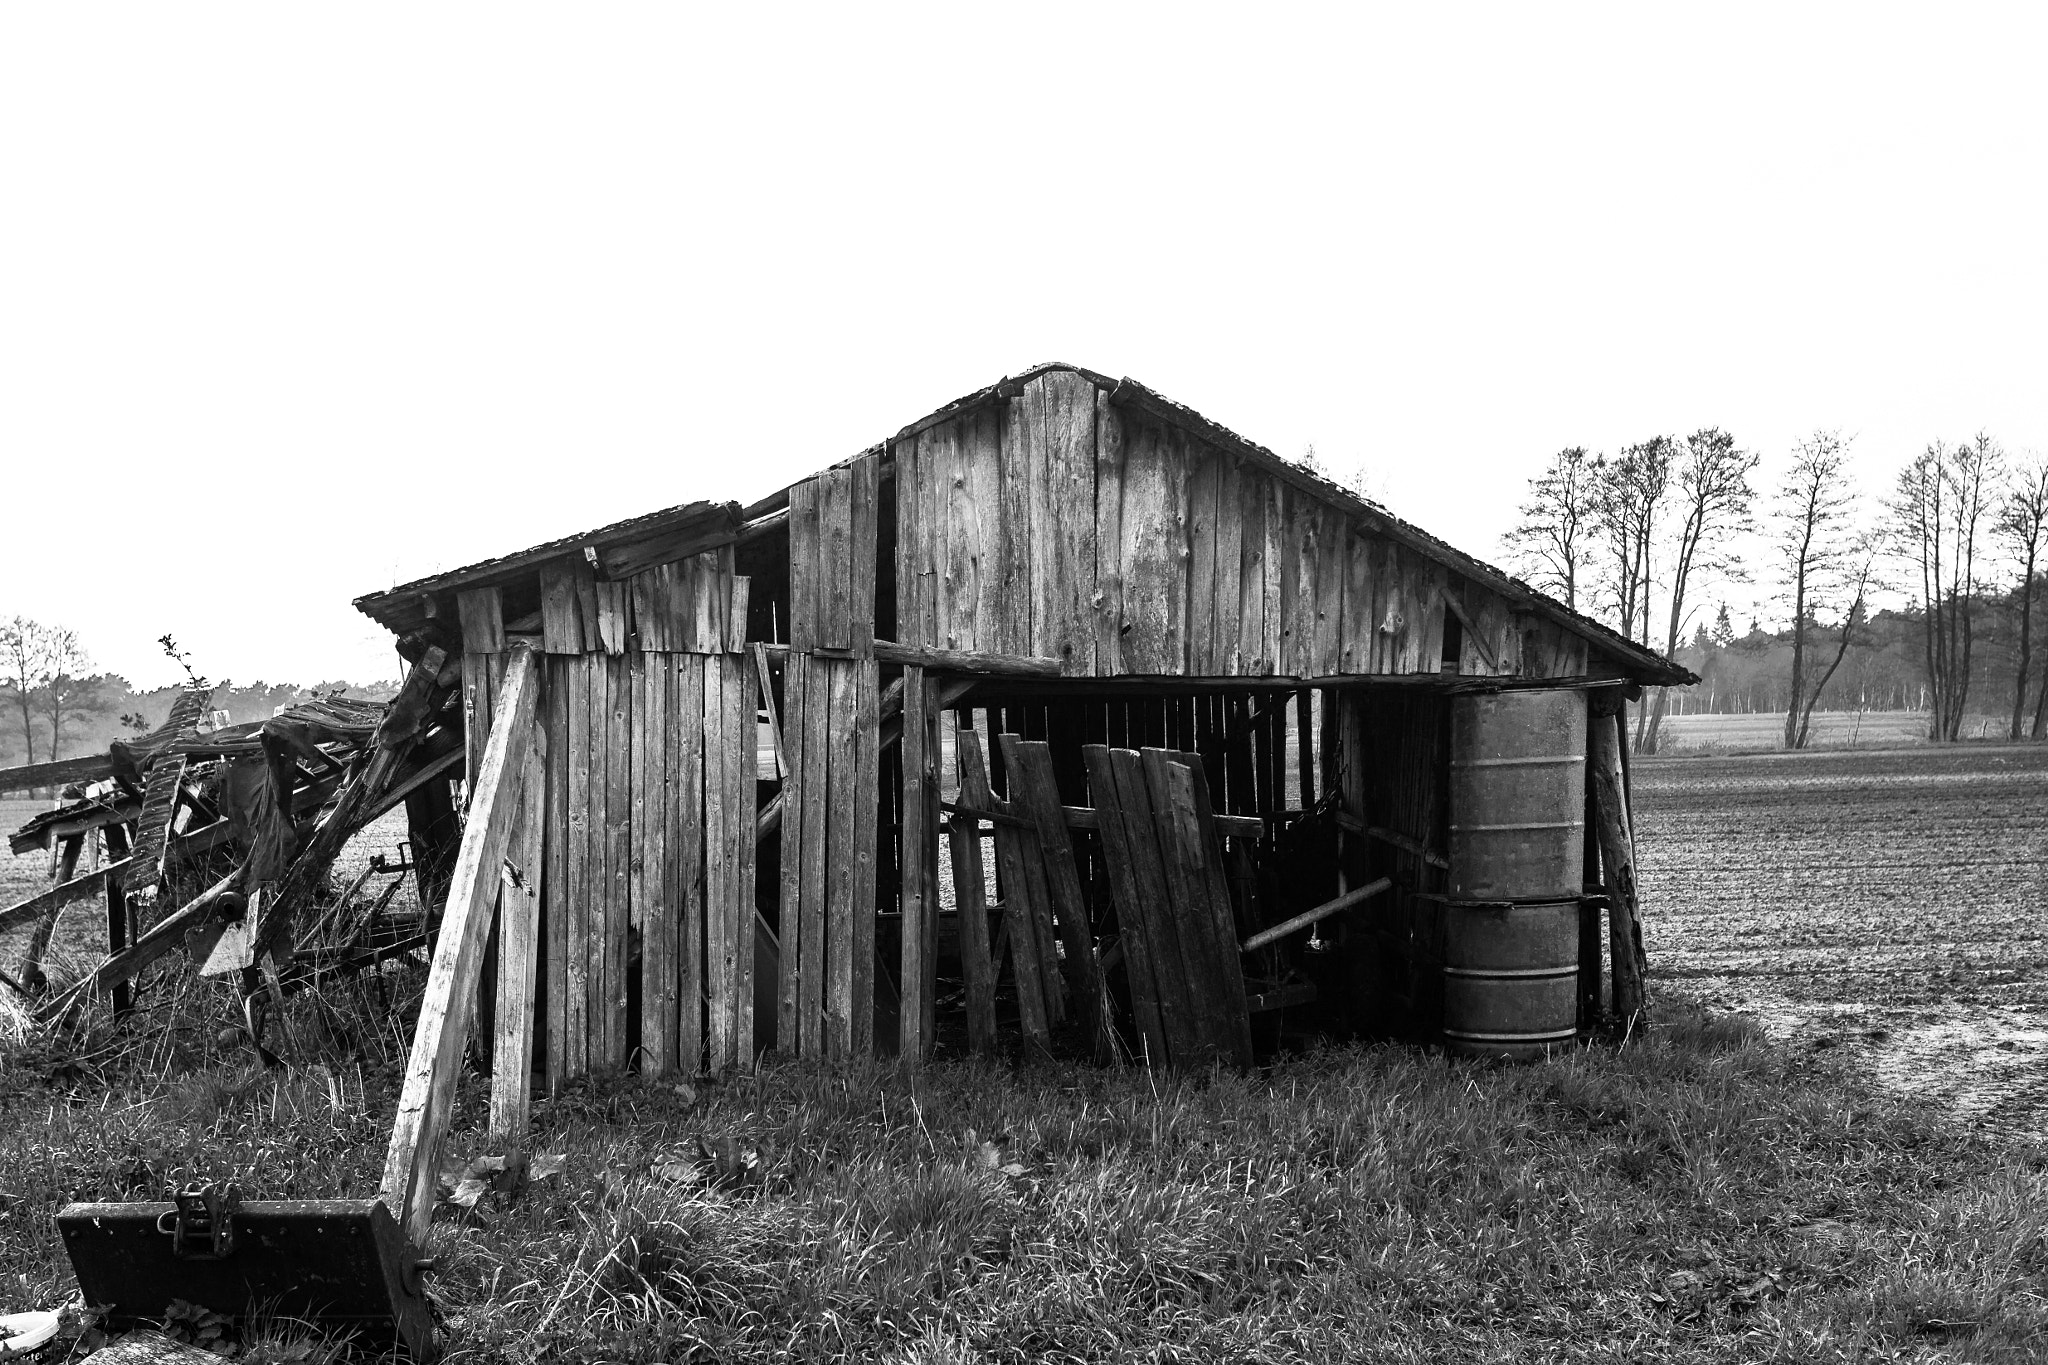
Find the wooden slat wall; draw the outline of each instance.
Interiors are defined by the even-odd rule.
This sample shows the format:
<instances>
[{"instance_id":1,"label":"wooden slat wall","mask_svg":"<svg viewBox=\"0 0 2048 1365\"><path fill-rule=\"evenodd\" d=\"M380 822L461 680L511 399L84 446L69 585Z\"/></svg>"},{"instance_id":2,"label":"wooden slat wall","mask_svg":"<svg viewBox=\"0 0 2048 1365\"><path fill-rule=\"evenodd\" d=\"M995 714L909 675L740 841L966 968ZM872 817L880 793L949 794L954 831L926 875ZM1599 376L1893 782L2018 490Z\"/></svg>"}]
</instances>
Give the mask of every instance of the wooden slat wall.
<instances>
[{"instance_id":1,"label":"wooden slat wall","mask_svg":"<svg viewBox=\"0 0 2048 1365\"><path fill-rule=\"evenodd\" d=\"M892 444L896 467L898 638L908 643L1059 658L1069 675L1330 676L1440 673L1449 572L1428 556L1361 530L1344 512L1173 426L1128 415L1080 375L1056 370L1029 381L1016 396L932 426ZM1460 603L1480 622L1494 661L1469 641L1459 660L1461 673L1559 677L1584 672L1585 641L1547 620L1519 616L1511 603L1476 585L1463 585ZM810 648L807 584L833 578L815 560L792 570L792 644ZM839 470L792 491L792 544L807 536L819 492L852 471ZM1542 634L1539 650L1520 637Z\"/></svg>"},{"instance_id":2,"label":"wooden slat wall","mask_svg":"<svg viewBox=\"0 0 2048 1365\"><path fill-rule=\"evenodd\" d=\"M783 737L787 770L780 832L778 1046L794 1055L841 1062L870 1055L874 1047L874 929L880 778L880 678L873 651L879 457L870 454L791 489L791 651L785 656ZM927 553L898 565L900 620L933 622L942 597L972 630L979 608L979 549L912 534L907 541ZM976 490L953 484L955 428L944 441L904 443L905 459L933 477L908 483L924 495L897 512L912 525L938 522L947 515L945 500L957 493L970 504ZM959 553L957 561L935 565L928 552L942 546ZM816 655L820 648L852 651L853 658Z\"/></svg>"}]
</instances>

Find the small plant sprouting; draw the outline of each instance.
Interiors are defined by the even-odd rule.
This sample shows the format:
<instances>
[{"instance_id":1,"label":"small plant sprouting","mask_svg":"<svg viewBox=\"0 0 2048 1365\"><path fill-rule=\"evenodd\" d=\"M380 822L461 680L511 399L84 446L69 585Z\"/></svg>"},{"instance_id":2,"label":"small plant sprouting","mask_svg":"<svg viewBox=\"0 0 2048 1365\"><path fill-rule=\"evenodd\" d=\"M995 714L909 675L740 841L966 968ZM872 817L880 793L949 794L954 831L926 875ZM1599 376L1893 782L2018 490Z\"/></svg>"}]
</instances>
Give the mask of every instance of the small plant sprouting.
<instances>
[{"instance_id":1,"label":"small plant sprouting","mask_svg":"<svg viewBox=\"0 0 2048 1365\"><path fill-rule=\"evenodd\" d=\"M178 664L187 676L189 685L195 688L204 688L210 686L208 679L193 668L189 654L179 647L173 634L167 632L157 639L166 656Z\"/></svg>"}]
</instances>

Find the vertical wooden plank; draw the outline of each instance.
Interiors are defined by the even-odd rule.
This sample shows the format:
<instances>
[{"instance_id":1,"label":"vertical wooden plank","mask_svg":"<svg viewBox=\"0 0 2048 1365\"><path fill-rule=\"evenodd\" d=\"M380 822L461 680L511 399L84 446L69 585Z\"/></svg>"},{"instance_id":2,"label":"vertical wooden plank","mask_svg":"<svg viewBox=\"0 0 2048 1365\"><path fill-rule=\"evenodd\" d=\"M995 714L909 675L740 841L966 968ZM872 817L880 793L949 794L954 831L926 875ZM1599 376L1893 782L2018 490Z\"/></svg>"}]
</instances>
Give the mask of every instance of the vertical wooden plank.
<instances>
[{"instance_id":1,"label":"vertical wooden plank","mask_svg":"<svg viewBox=\"0 0 2048 1365\"><path fill-rule=\"evenodd\" d=\"M1170 766L1169 776L1174 786L1176 813L1183 785L1192 801L1194 821L1190 831L1201 879L1196 885L1207 889L1202 901L1208 912L1208 924L1221 993L1211 1001L1220 1027L1219 1042L1235 1065L1249 1068L1254 1060L1236 922L1233 917L1222 845L1215 828L1213 804L1199 763L1183 762Z\"/></svg>"},{"instance_id":2,"label":"vertical wooden plank","mask_svg":"<svg viewBox=\"0 0 2048 1365\"><path fill-rule=\"evenodd\" d=\"M806 738L803 774L799 790L801 812L784 811L785 822L797 815L802 821L801 926L801 1056L820 1060L826 1056L826 1001L828 929L827 885L830 851L828 844L828 807L830 772L830 662L807 657Z\"/></svg>"},{"instance_id":3,"label":"vertical wooden plank","mask_svg":"<svg viewBox=\"0 0 2048 1365\"><path fill-rule=\"evenodd\" d=\"M960 421L949 421L930 429L921 440L925 477L931 481L937 525L932 528L935 607L938 642L945 647L972 650L981 590L977 580L981 530L974 500L975 490L967 478Z\"/></svg>"},{"instance_id":4,"label":"vertical wooden plank","mask_svg":"<svg viewBox=\"0 0 2048 1365\"><path fill-rule=\"evenodd\" d=\"M1309 676L1329 676L1341 671L1341 651L1346 571L1345 541L1347 533L1342 512L1324 503L1318 511L1316 592L1314 602L1314 629L1311 653L1312 662Z\"/></svg>"},{"instance_id":5,"label":"vertical wooden plank","mask_svg":"<svg viewBox=\"0 0 2048 1365\"><path fill-rule=\"evenodd\" d=\"M1196 677L1216 674L1216 579L1217 545L1216 526L1221 458L1199 442L1188 442L1186 459L1189 541L1187 568L1189 581L1186 672Z\"/></svg>"},{"instance_id":6,"label":"vertical wooden plank","mask_svg":"<svg viewBox=\"0 0 2048 1365\"><path fill-rule=\"evenodd\" d=\"M634 835L638 853L642 956L640 969L642 1074L665 1076L675 1068L674 1046L677 918L668 880L672 861L667 842L674 832L669 799L672 776L667 763L670 655L657 653L640 656L640 711L634 716L636 806Z\"/></svg>"},{"instance_id":7,"label":"vertical wooden plank","mask_svg":"<svg viewBox=\"0 0 2048 1365\"><path fill-rule=\"evenodd\" d=\"M918 581L920 548L925 537L918 491L922 477L918 436L888 443L895 470L893 493L896 505L896 637L899 641L930 646L937 642L919 638ZM811 648L811 640L798 647L794 633L791 638L792 647ZM795 585L792 579L792 609L794 613ZM796 527L792 502L792 531Z\"/></svg>"},{"instance_id":8,"label":"vertical wooden plank","mask_svg":"<svg viewBox=\"0 0 2048 1365\"><path fill-rule=\"evenodd\" d=\"M1417 553L1403 551L1409 566L1404 571L1414 594L1411 628L1403 649L1401 671L1409 673L1440 673L1448 572L1444 566Z\"/></svg>"},{"instance_id":9,"label":"vertical wooden plank","mask_svg":"<svg viewBox=\"0 0 2048 1365\"><path fill-rule=\"evenodd\" d=\"M1238 459L1221 450L1205 448L1201 457L1215 468L1213 579L1209 589L1213 602L1213 637L1208 650L1207 673L1211 676L1235 676L1242 673L1240 577L1242 561L1243 509L1240 505L1241 485Z\"/></svg>"},{"instance_id":10,"label":"vertical wooden plank","mask_svg":"<svg viewBox=\"0 0 2048 1365\"><path fill-rule=\"evenodd\" d=\"M541 585L543 649L550 654L580 655L585 649L581 616L578 606L576 587L577 561L562 560L543 564L539 571Z\"/></svg>"},{"instance_id":11,"label":"vertical wooden plank","mask_svg":"<svg viewBox=\"0 0 2048 1365\"><path fill-rule=\"evenodd\" d=\"M790 614L789 640L793 650L809 650L817 646L819 560L818 480L814 478L795 484L789 491ZM903 486L901 466L899 462L899 497Z\"/></svg>"},{"instance_id":12,"label":"vertical wooden plank","mask_svg":"<svg viewBox=\"0 0 2048 1365\"><path fill-rule=\"evenodd\" d=\"M618 655L624 653L627 647L630 620L627 588L625 584L617 582L595 583L597 606L598 637L607 655Z\"/></svg>"},{"instance_id":13,"label":"vertical wooden plank","mask_svg":"<svg viewBox=\"0 0 2048 1365\"><path fill-rule=\"evenodd\" d=\"M1000 509L1000 534L1007 547L999 614L994 631L996 651L1026 654L1033 653L1032 616L1033 574L1031 478L1029 468L1036 440L1033 404L1027 393L1001 404L1000 438L1002 482Z\"/></svg>"},{"instance_id":14,"label":"vertical wooden plank","mask_svg":"<svg viewBox=\"0 0 2048 1365\"><path fill-rule=\"evenodd\" d=\"M1084 746L1083 753L1089 776L1089 801L1096 811L1103 852L1103 868L1109 881L1111 902L1116 909L1118 937L1123 950L1123 965L1140 1040L1139 1055L1150 1065L1170 1065L1170 1044L1162 1022L1152 937L1146 930L1147 912L1142 903L1136 855L1131 848L1109 747L1097 743Z\"/></svg>"},{"instance_id":15,"label":"vertical wooden plank","mask_svg":"<svg viewBox=\"0 0 2048 1365\"><path fill-rule=\"evenodd\" d=\"M534 993L543 881L548 741L545 725L537 721L518 783L518 807L499 888L499 933L500 955L488 1129L492 1142L500 1148L523 1148L528 1124L534 1028ZM533 668L534 686L541 688L545 679Z\"/></svg>"},{"instance_id":16,"label":"vertical wooden plank","mask_svg":"<svg viewBox=\"0 0 2048 1365\"><path fill-rule=\"evenodd\" d=\"M1283 671L1295 677L1312 677L1318 671L1314 658L1316 638L1315 615L1319 593L1321 508L1318 500L1291 490L1286 563L1290 578L1283 584L1287 621Z\"/></svg>"},{"instance_id":17,"label":"vertical wooden plank","mask_svg":"<svg viewBox=\"0 0 2048 1365\"><path fill-rule=\"evenodd\" d=\"M494 654L503 652L505 646L501 589L491 586L461 590L456 594L463 649L464 654Z\"/></svg>"},{"instance_id":18,"label":"vertical wooden plank","mask_svg":"<svg viewBox=\"0 0 2048 1365\"><path fill-rule=\"evenodd\" d=\"M568 1074L565 1063L569 1045L567 1005L570 987L567 975L570 958L569 926L572 896L568 883L569 849L569 708L573 676L580 664L576 658L549 657L546 661L546 685L543 693L548 754L546 769L546 843L543 872L544 882L543 914L545 925L546 1075L550 1093L557 1091Z\"/></svg>"},{"instance_id":19,"label":"vertical wooden plank","mask_svg":"<svg viewBox=\"0 0 2048 1365\"><path fill-rule=\"evenodd\" d=\"M752 699L754 692L750 657L742 651L729 654L725 660L725 690L728 794L726 806L733 884L728 941L733 960L734 1044L737 1066L752 1071L757 1057L754 998L756 890L756 829L758 814L758 727Z\"/></svg>"},{"instance_id":20,"label":"vertical wooden plank","mask_svg":"<svg viewBox=\"0 0 2048 1365\"><path fill-rule=\"evenodd\" d=\"M1024 496L1028 519L1022 546L1028 565L1029 618L1026 653L1048 655L1056 618L1059 571L1056 529L1058 520L1050 476L1050 436L1047 406L1047 377L1042 375L1026 383L1021 394L1010 402L1014 413L1020 414L1021 449L1018 467L1025 481Z\"/></svg>"},{"instance_id":21,"label":"vertical wooden plank","mask_svg":"<svg viewBox=\"0 0 2048 1365\"><path fill-rule=\"evenodd\" d=\"M590 718L591 675L596 655L586 654L566 658L563 665L567 682L566 725L567 738L565 924L567 945L564 1029L563 1076L572 1079L588 1074L590 1050L589 998L592 951L590 917L594 888L591 867L590 799L594 756Z\"/></svg>"},{"instance_id":22,"label":"vertical wooden plank","mask_svg":"<svg viewBox=\"0 0 2048 1365\"><path fill-rule=\"evenodd\" d=\"M684 654L677 657L678 670L670 722L672 757L677 803L674 828L675 881L681 892L681 930L677 944L678 1058L683 1070L695 1074L706 1066L706 876L708 837L704 712L708 655Z\"/></svg>"},{"instance_id":23,"label":"vertical wooden plank","mask_svg":"<svg viewBox=\"0 0 2048 1365\"><path fill-rule=\"evenodd\" d=\"M1075 371L1051 371L1044 376L1047 437L1047 521L1039 530L1053 545L1055 575L1048 597L1049 618L1039 631L1046 656L1061 659L1066 674L1092 674L1096 666L1093 610L1096 523L1095 519L1096 385Z\"/></svg>"},{"instance_id":24,"label":"vertical wooden plank","mask_svg":"<svg viewBox=\"0 0 2048 1365\"><path fill-rule=\"evenodd\" d=\"M1125 428L1121 414L1108 403L1108 394L1096 391L1097 446L1095 460L1095 575L1094 620L1096 672L1107 677L1124 672L1122 648L1123 594L1123 552L1122 507L1125 460Z\"/></svg>"},{"instance_id":25,"label":"vertical wooden plank","mask_svg":"<svg viewBox=\"0 0 2048 1365\"><path fill-rule=\"evenodd\" d=\"M977 1054L992 1051L996 1043L995 976L987 916L986 879L978 820L956 813L949 822L949 843L960 932L969 1045ZM989 786L978 737L973 729L963 727L953 736L961 804L975 805L974 794L985 793Z\"/></svg>"},{"instance_id":26,"label":"vertical wooden plank","mask_svg":"<svg viewBox=\"0 0 2048 1365\"><path fill-rule=\"evenodd\" d=\"M1175 433L1154 423L1128 431L1123 493L1122 548L1124 590L1122 660L1126 673L1174 675L1185 672L1188 544L1181 459L1174 445Z\"/></svg>"},{"instance_id":27,"label":"vertical wooden plank","mask_svg":"<svg viewBox=\"0 0 2048 1365\"><path fill-rule=\"evenodd\" d=\"M848 469L850 502L849 535L849 629L855 649L865 649L875 637L875 609L878 544L879 454L870 453L854 460ZM731 648L739 647L736 639Z\"/></svg>"},{"instance_id":28,"label":"vertical wooden plank","mask_svg":"<svg viewBox=\"0 0 2048 1365\"><path fill-rule=\"evenodd\" d=\"M1268 674L1284 672L1282 646L1291 598L1286 589L1287 573L1286 559L1289 494L1286 485L1269 476L1264 480L1265 540L1261 568L1264 579L1263 652L1267 665L1263 671Z\"/></svg>"},{"instance_id":29,"label":"vertical wooden plank","mask_svg":"<svg viewBox=\"0 0 2048 1365\"><path fill-rule=\"evenodd\" d=\"M666 643L664 634L665 612L661 596L660 565L625 579L630 617L629 637L635 648L641 651L664 648Z\"/></svg>"},{"instance_id":30,"label":"vertical wooden plank","mask_svg":"<svg viewBox=\"0 0 2048 1365\"><path fill-rule=\"evenodd\" d=\"M607 655L605 661L608 709L606 821L607 912L606 917L606 1010L607 1068L618 1071L627 1061L629 986L627 974L629 964L634 817L631 658Z\"/></svg>"},{"instance_id":31,"label":"vertical wooden plank","mask_svg":"<svg viewBox=\"0 0 2048 1365\"><path fill-rule=\"evenodd\" d=\"M1267 504L1262 474L1239 468L1240 561L1238 585L1237 642L1234 657L1237 676L1261 676L1271 672L1271 662L1265 651L1266 585L1265 572Z\"/></svg>"},{"instance_id":32,"label":"vertical wooden plank","mask_svg":"<svg viewBox=\"0 0 2048 1365\"><path fill-rule=\"evenodd\" d=\"M1346 580L1339 671L1348 674L1370 673L1373 666L1372 641L1377 622L1373 619L1374 595L1372 541L1352 529L1347 529L1343 536Z\"/></svg>"},{"instance_id":33,"label":"vertical wooden plank","mask_svg":"<svg viewBox=\"0 0 2048 1365\"><path fill-rule=\"evenodd\" d=\"M971 510L973 525L960 527L952 533L966 538L974 553L975 595L973 640L975 649L994 649L993 625L1001 619L1003 590L1013 549L1004 534L1001 520L1003 504L1002 427L999 411L985 407L962 419L959 458L967 496L964 504L955 504L955 517Z\"/></svg>"},{"instance_id":34,"label":"vertical wooden plank","mask_svg":"<svg viewBox=\"0 0 2048 1365\"><path fill-rule=\"evenodd\" d=\"M727 805L729 787L725 770L727 750L724 672L729 660L722 654L710 654L704 658L703 721L703 824L705 832L704 957L706 988L706 1037L709 1069L717 1071L733 1067L736 1053L732 1027L732 961L729 938L733 892Z\"/></svg>"},{"instance_id":35,"label":"vertical wooden plank","mask_svg":"<svg viewBox=\"0 0 2048 1365\"><path fill-rule=\"evenodd\" d=\"M851 664L855 685L853 802L854 806L853 847L854 877L851 910L852 997L850 1006L851 1052L855 1060L873 1055L875 1038L874 995L876 966L875 935L880 768L879 666L869 653Z\"/></svg>"},{"instance_id":36,"label":"vertical wooden plank","mask_svg":"<svg viewBox=\"0 0 2048 1365\"><path fill-rule=\"evenodd\" d=\"M1303 689L1294 695L1296 755L1296 788L1299 800L1299 809L1306 811L1314 809L1316 797L1315 775L1313 705L1311 690Z\"/></svg>"},{"instance_id":37,"label":"vertical wooden plank","mask_svg":"<svg viewBox=\"0 0 2048 1365\"><path fill-rule=\"evenodd\" d=\"M1055 778L1049 744L1042 742L1026 742L1006 733L1001 739L1011 776L1010 793L1013 809L1035 824L1047 901L1039 907L1034 926L1047 966L1062 973L1072 1012L1085 1022L1105 1050L1110 1046L1108 1017L1084 893ZM1065 955L1051 949L1055 915Z\"/></svg>"},{"instance_id":38,"label":"vertical wooden plank","mask_svg":"<svg viewBox=\"0 0 2048 1365\"><path fill-rule=\"evenodd\" d=\"M912 665L904 669L904 722L901 740L903 791L899 868L901 881L902 937L900 960L899 1055L914 1066L922 1061L929 1041L926 1031L927 1004L934 986L933 965L927 956L928 922L936 916L925 877L927 842L931 835L926 823L927 733L926 713L931 702L924 668Z\"/></svg>"},{"instance_id":39,"label":"vertical wooden plank","mask_svg":"<svg viewBox=\"0 0 2048 1365\"><path fill-rule=\"evenodd\" d=\"M825 883L826 925L825 1057L838 1064L852 1055L853 948L855 863L856 735L854 663L836 660L824 664L830 676L827 730L830 755L826 825L827 866ZM906 739L910 717L906 713Z\"/></svg>"},{"instance_id":40,"label":"vertical wooden plank","mask_svg":"<svg viewBox=\"0 0 2048 1365\"><path fill-rule=\"evenodd\" d=\"M785 757L789 768L783 784L779 869L780 890L779 909L780 985L778 999L778 1046L789 1056L803 1056L803 988L806 957L803 916L803 802L809 774L807 751L808 730L806 692L811 670L809 655L792 652L785 657L784 684Z\"/></svg>"},{"instance_id":41,"label":"vertical wooden plank","mask_svg":"<svg viewBox=\"0 0 2048 1365\"><path fill-rule=\"evenodd\" d=\"M1113 793L1123 851L1119 856L1129 880L1128 901L1119 903L1120 922L1128 935L1142 942L1126 942L1127 961L1135 948L1150 972L1164 1050L1153 1054L1153 1062L1182 1068L1205 1065L1198 1001L1193 997L1197 982L1185 960L1179 925L1180 911L1159 830L1160 814L1155 812L1140 752L1115 748L1106 754L1108 776L1113 784L1104 786L1104 793Z\"/></svg>"},{"instance_id":42,"label":"vertical wooden plank","mask_svg":"<svg viewBox=\"0 0 2048 1365\"><path fill-rule=\"evenodd\" d=\"M819 557L818 562L818 644L824 648L845 649L851 646L852 507L851 475L846 468L827 469L818 476L819 491L818 510Z\"/></svg>"}]
</instances>

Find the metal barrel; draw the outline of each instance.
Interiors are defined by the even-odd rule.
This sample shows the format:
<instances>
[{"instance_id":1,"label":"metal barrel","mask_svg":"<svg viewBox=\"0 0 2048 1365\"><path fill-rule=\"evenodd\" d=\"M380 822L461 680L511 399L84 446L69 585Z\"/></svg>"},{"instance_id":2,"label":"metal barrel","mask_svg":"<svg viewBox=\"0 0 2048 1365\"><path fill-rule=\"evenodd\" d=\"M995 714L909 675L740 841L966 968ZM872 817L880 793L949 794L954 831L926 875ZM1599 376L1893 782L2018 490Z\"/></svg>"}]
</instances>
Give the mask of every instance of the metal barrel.
<instances>
[{"instance_id":1,"label":"metal barrel","mask_svg":"<svg viewBox=\"0 0 2048 1365\"><path fill-rule=\"evenodd\" d=\"M1458 695L1452 702L1449 811L1449 896L1464 900L1551 900L1576 897L1582 889L1588 705L1583 690L1544 688Z\"/></svg>"},{"instance_id":2,"label":"metal barrel","mask_svg":"<svg viewBox=\"0 0 2048 1365\"><path fill-rule=\"evenodd\" d=\"M1450 903L1445 904L1442 1032L1451 1050L1470 1056L1514 1060L1538 1060L1575 1039L1577 1007L1578 900L1545 902Z\"/></svg>"}]
</instances>

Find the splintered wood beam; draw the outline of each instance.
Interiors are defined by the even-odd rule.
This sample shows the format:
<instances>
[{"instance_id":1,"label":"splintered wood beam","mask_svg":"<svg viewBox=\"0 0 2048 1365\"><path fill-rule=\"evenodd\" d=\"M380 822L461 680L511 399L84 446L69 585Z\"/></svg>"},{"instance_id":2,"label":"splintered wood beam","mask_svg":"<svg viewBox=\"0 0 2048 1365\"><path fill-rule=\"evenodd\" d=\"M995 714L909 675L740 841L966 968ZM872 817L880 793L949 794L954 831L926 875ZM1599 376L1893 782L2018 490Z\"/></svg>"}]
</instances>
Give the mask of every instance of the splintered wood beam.
<instances>
[{"instance_id":1,"label":"splintered wood beam","mask_svg":"<svg viewBox=\"0 0 2048 1365\"><path fill-rule=\"evenodd\" d=\"M63 760L0 769L0 793L30 790L111 776L113 770L111 758L106 753Z\"/></svg>"},{"instance_id":2,"label":"splintered wood beam","mask_svg":"<svg viewBox=\"0 0 2048 1365\"><path fill-rule=\"evenodd\" d=\"M873 644L874 655L881 662L916 666L936 672L1003 678L1057 678L1061 676L1061 662L1053 658L974 651L929 648L876 639Z\"/></svg>"},{"instance_id":3,"label":"splintered wood beam","mask_svg":"<svg viewBox=\"0 0 2048 1365\"><path fill-rule=\"evenodd\" d=\"M1389 889L1393 884L1391 879L1383 877L1254 934L1242 944L1241 951L1248 953L1264 947Z\"/></svg>"},{"instance_id":4,"label":"splintered wood beam","mask_svg":"<svg viewBox=\"0 0 2048 1365\"><path fill-rule=\"evenodd\" d=\"M415 1245L423 1245L432 1213L438 1159L448 1124L507 851L523 797L528 758L535 741L535 719L540 677L531 648L521 646L507 652L505 676L493 708L494 721L474 790L407 1067L379 1196Z\"/></svg>"},{"instance_id":5,"label":"splintered wood beam","mask_svg":"<svg viewBox=\"0 0 2048 1365\"><path fill-rule=\"evenodd\" d=\"M174 913L166 917L117 954L112 955L90 973L37 1010L40 1020L64 1020L91 994L130 979L181 945L187 932L205 921L222 897L236 888L243 874L239 867Z\"/></svg>"}]
</instances>

